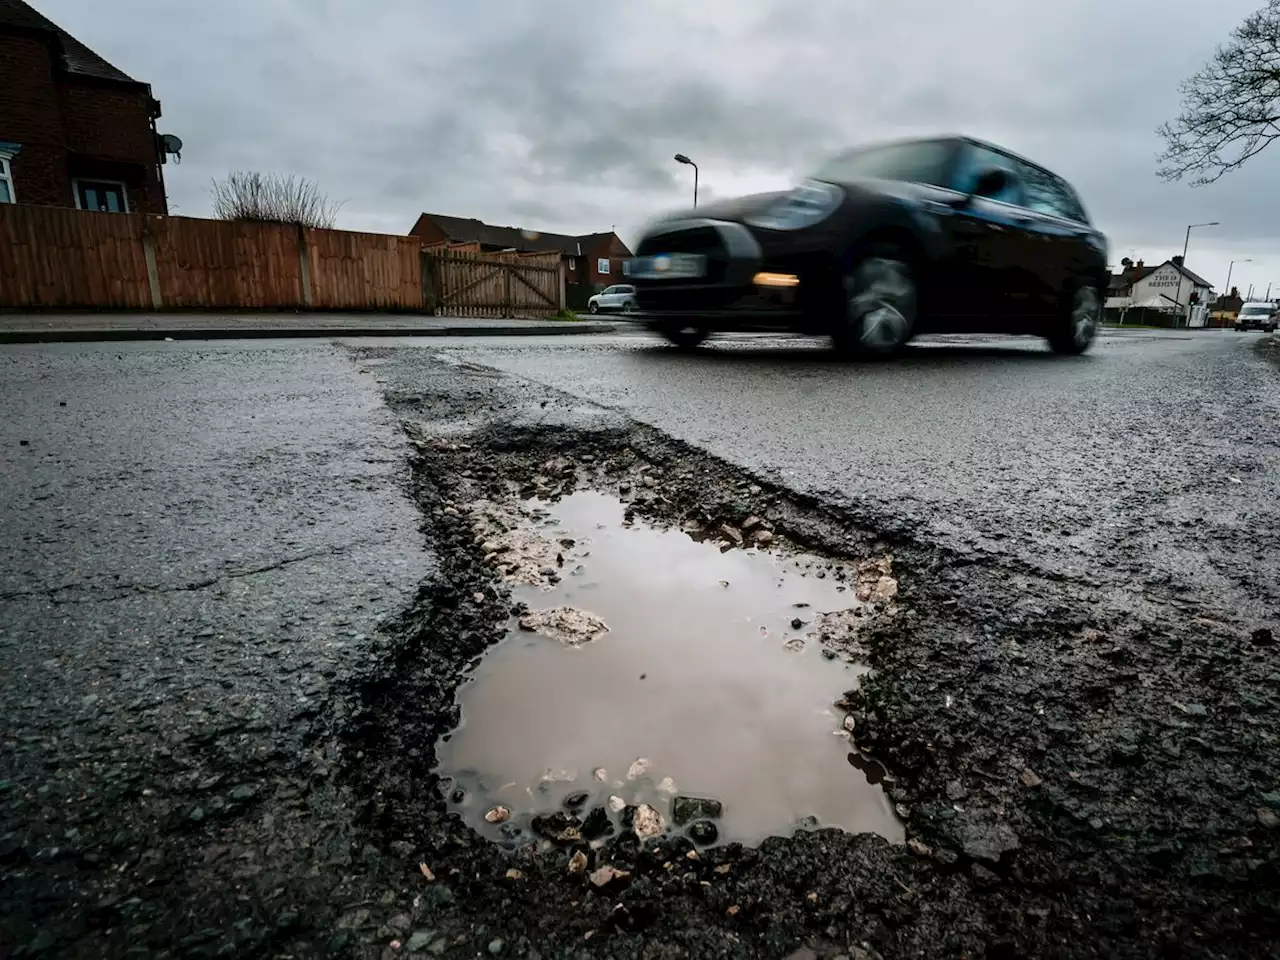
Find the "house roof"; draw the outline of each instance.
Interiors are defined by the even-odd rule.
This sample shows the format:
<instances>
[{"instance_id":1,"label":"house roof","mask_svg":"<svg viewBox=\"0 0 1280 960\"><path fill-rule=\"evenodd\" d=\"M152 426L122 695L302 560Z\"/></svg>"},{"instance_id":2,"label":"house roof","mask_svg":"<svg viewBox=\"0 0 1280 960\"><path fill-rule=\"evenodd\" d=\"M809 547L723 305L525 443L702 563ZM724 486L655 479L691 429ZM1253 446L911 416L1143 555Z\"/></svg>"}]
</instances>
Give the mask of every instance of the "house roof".
<instances>
[{"instance_id":1,"label":"house roof","mask_svg":"<svg viewBox=\"0 0 1280 960\"><path fill-rule=\"evenodd\" d=\"M22 0L0 0L0 30L7 28L38 33L54 40L57 44L60 64L68 73L100 79L133 84L140 83L104 59Z\"/></svg>"},{"instance_id":2,"label":"house roof","mask_svg":"<svg viewBox=\"0 0 1280 960\"><path fill-rule=\"evenodd\" d=\"M423 212L410 233L417 233L424 221L432 223L454 242L472 242L512 249L522 252L535 252L553 250L571 256L582 255L595 241L613 236L612 232L595 233L576 236L540 232L518 227L489 225L475 218L463 218Z\"/></svg>"},{"instance_id":3,"label":"house roof","mask_svg":"<svg viewBox=\"0 0 1280 960\"><path fill-rule=\"evenodd\" d=\"M1127 289L1165 266L1172 266L1193 282L1194 285L1212 288L1212 284L1189 269L1176 263L1172 260L1168 260L1154 266L1144 266L1140 268L1136 265L1126 268L1117 274L1112 274L1109 283L1109 289Z\"/></svg>"}]
</instances>

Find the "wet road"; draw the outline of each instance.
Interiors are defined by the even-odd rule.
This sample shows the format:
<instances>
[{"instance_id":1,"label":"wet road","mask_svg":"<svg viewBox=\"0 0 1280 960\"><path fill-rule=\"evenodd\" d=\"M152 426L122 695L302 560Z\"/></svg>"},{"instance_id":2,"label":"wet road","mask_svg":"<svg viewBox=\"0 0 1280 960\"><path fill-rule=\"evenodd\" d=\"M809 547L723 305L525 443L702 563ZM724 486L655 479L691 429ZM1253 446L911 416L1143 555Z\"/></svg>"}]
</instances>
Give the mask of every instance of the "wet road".
<instances>
[{"instance_id":1,"label":"wet road","mask_svg":"<svg viewBox=\"0 0 1280 960\"><path fill-rule=\"evenodd\" d=\"M916 344L899 363L852 366L832 359L819 342L738 337L685 356L643 337L594 339L589 343L467 342L447 352L601 403L797 489L814 491L880 522L909 524L925 537L962 551L1002 555L1041 572L1126 590L1136 583L1213 608L1261 617L1280 606L1280 562L1267 545L1280 537L1280 375L1253 350L1257 337L1214 331L1115 331L1103 337L1091 354L1080 358L1053 357L1036 340L964 338Z\"/></svg>"},{"instance_id":2,"label":"wet road","mask_svg":"<svg viewBox=\"0 0 1280 960\"><path fill-rule=\"evenodd\" d=\"M346 704L338 695L371 659L382 621L401 612L432 564L417 532L417 514L403 492L404 440L375 387L336 346L317 341L285 344L82 344L0 347L0 500L0 710L6 726L0 761L0 844L10 896L56 898L79 864L102 898L99 926L155 919L109 913L131 890L171 885L193 897L225 883L210 877L230 852L259 845L251 820L222 832L219 857L202 856L202 842L183 836L213 822L228 822L274 792L267 817L296 816L281 788L300 753L322 773L335 758L301 753ZM0 948L51 933L24 920L30 900L1 906ZM105 955L101 942L85 942L58 955ZM328 840L340 844L345 824L340 810L327 826ZM236 880L252 887L261 863ZM172 858L187 865L171 877ZM84 921L69 911L67 927Z\"/></svg>"},{"instance_id":3,"label":"wet road","mask_svg":"<svg viewBox=\"0 0 1280 960\"><path fill-rule=\"evenodd\" d=\"M1267 627L1280 599L1274 544L1280 540L1280 373L1252 349L1258 335L1155 333L1109 335L1084 359L1053 358L1033 342L984 340L918 344L898 364L845 365L811 343L736 337L688 357L640 336L377 341L393 358L359 357L348 342L82 344L0 347L0 539L0 714L7 718L0 761L0 860L6 867L0 944L36 944L58 956L121 956L131 945L184 943L179 955L217 947L232 925L259 944L284 943L293 926L330 932L328 912L377 898L371 854L354 823L358 803L335 775L356 765L335 733L357 708L362 674L385 653L383 625L404 609L435 566L406 490L408 448L386 399L431 394L461 362L504 371L510 383L469 367L452 385L459 423L489 402L488 414L546 423L578 417L605 426L630 417L792 487L818 493L875 528L909 527L918 539L994 560L990 567L1093 584L1099 600L1181 604ZM549 387L580 398L580 404L542 404ZM258 956L231 937L228 950Z\"/></svg>"}]
</instances>

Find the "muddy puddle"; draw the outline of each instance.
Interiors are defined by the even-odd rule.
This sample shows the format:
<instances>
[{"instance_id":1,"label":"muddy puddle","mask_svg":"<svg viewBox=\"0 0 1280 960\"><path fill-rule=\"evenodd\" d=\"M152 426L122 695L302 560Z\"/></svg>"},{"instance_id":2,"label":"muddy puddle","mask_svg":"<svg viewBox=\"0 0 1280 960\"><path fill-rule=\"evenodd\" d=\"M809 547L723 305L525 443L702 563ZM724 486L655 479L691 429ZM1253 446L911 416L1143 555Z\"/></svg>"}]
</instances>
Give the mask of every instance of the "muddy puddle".
<instances>
[{"instance_id":1,"label":"muddy puddle","mask_svg":"<svg viewBox=\"0 0 1280 960\"><path fill-rule=\"evenodd\" d=\"M818 636L835 624L849 632L874 610L854 574L803 575L800 562L774 551L728 549L682 532L625 521L623 502L589 490L549 503L524 503L514 523L489 503L473 507L477 538L529 612L512 619L510 635L487 652L458 690L461 724L437 745L438 768L453 808L481 833L512 848L532 838L569 844L632 829L643 837L683 831L700 844L736 841L754 845L767 837L819 826L878 833L898 843L904 837L885 792L856 760L843 712L835 705L865 670L851 657L848 638L833 651Z\"/></svg>"}]
</instances>

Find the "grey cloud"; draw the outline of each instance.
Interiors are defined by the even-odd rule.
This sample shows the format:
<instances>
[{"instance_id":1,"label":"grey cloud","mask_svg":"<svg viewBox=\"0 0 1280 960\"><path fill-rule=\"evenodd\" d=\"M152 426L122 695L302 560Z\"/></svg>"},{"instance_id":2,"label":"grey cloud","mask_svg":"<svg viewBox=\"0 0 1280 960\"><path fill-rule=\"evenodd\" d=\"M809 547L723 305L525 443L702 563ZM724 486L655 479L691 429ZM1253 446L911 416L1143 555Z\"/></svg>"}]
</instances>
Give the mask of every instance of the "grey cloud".
<instances>
[{"instance_id":1,"label":"grey cloud","mask_svg":"<svg viewBox=\"0 0 1280 960\"><path fill-rule=\"evenodd\" d=\"M1269 186L1280 169L1280 150L1202 191L1157 181L1155 127L1178 110L1177 86L1260 0L1079 2L1029 5L1022 0L985 0L967 4L905 0L891 6L869 0L657 0L628 4L501 0L382 0L374 6L346 0L228 0L216 6L151 0L34 0L42 10L131 74L149 81L166 106L162 128L181 134L188 146L182 166L165 169L171 196L183 213L206 214L208 180L240 167L315 177L336 198L348 198L340 223L402 233L424 209L567 233L638 224L655 211L687 204L692 178L670 158L678 150L699 160L704 193L772 187L793 179L831 152L860 141L916 133L961 131L987 137L1037 159L1073 180L1121 256L1132 247L1149 259L1180 250L1185 223L1221 219L1223 228L1197 235L1193 247L1211 277L1233 257L1252 257L1280 276L1280 243L1272 239L1278 201Z\"/></svg>"}]
</instances>

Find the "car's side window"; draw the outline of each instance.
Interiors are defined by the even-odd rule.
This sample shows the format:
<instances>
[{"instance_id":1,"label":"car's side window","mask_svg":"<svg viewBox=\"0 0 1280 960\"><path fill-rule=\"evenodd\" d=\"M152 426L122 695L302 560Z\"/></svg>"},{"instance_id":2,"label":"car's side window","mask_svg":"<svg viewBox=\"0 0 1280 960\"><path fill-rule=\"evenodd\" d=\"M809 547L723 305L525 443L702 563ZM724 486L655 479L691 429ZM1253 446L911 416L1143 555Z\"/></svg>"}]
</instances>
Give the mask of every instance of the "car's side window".
<instances>
[{"instance_id":1,"label":"car's side window","mask_svg":"<svg viewBox=\"0 0 1280 960\"><path fill-rule=\"evenodd\" d=\"M1018 173L1015 162L1010 158L996 151L976 145L969 145L967 150L963 152L955 177L956 189L965 193L973 193L979 176L988 169L997 168L1011 172L1015 175L1000 193L985 198L1000 202L1020 206L1025 205Z\"/></svg>"},{"instance_id":2,"label":"car's side window","mask_svg":"<svg viewBox=\"0 0 1280 960\"><path fill-rule=\"evenodd\" d=\"M1084 221L1083 213L1067 187L1054 175L1029 163L1018 161L1015 170L1024 182L1027 196L1026 206L1031 210L1074 221Z\"/></svg>"}]
</instances>

